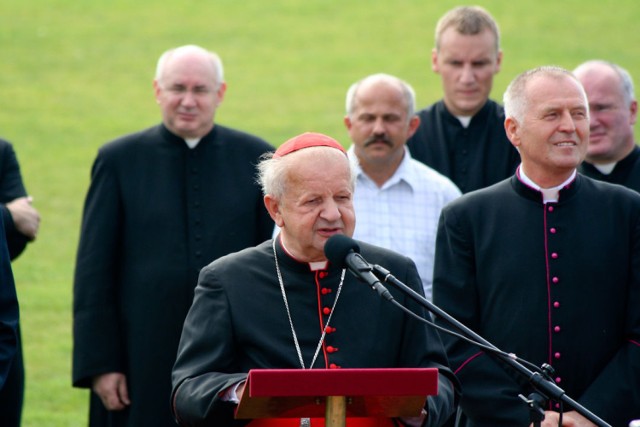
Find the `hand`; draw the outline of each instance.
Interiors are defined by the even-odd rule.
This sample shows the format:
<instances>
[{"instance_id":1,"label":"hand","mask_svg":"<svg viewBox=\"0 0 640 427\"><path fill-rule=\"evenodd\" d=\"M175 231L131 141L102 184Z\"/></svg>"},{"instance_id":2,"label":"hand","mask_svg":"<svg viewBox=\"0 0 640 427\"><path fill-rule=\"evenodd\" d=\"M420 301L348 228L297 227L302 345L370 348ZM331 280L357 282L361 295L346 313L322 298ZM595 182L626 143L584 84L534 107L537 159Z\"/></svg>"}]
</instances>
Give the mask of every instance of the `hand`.
<instances>
[{"instance_id":1,"label":"hand","mask_svg":"<svg viewBox=\"0 0 640 427\"><path fill-rule=\"evenodd\" d=\"M40 220L40 216L36 209L32 207L32 199L31 196L18 198L6 204L6 206L11 214L16 229L30 240L35 240L39 228Z\"/></svg>"},{"instance_id":2,"label":"hand","mask_svg":"<svg viewBox=\"0 0 640 427\"><path fill-rule=\"evenodd\" d=\"M563 413L563 418L562 427L598 427L592 423L587 419L575 411L571 411ZM541 427L557 427L559 420L559 413L554 411L545 411L545 420L541 423Z\"/></svg>"},{"instance_id":3,"label":"hand","mask_svg":"<svg viewBox=\"0 0 640 427\"><path fill-rule=\"evenodd\" d=\"M103 404L107 410L117 411L125 409L130 404L125 374L114 372L96 376L93 380L92 385L92 389L100 398Z\"/></svg>"},{"instance_id":4,"label":"hand","mask_svg":"<svg viewBox=\"0 0 640 427\"><path fill-rule=\"evenodd\" d=\"M239 384L236 390L236 394L239 400L241 400L243 395L246 383L246 382L243 381L241 384Z\"/></svg>"}]
</instances>

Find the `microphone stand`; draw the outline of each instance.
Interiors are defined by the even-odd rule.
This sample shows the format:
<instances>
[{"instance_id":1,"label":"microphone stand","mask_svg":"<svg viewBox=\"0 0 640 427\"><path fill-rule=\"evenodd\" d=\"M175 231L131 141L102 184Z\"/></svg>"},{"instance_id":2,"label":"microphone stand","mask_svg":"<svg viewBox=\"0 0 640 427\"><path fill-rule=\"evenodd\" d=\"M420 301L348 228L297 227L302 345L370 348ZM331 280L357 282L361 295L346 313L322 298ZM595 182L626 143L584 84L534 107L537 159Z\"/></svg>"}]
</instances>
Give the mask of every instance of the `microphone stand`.
<instances>
[{"instance_id":1,"label":"microphone stand","mask_svg":"<svg viewBox=\"0 0 640 427\"><path fill-rule=\"evenodd\" d=\"M547 399L565 403L595 424L601 427L612 427L610 425L577 402L565 394L565 392L552 381L538 372L534 372L516 360L515 355L505 356L503 352L491 343L416 292L393 276L389 271L378 265L371 265L373 272L384 281L390 283L434 314L453 326L469 338L497 351L491 354L504 362L520 374L527 378L530 384ZM539 395L532 393L528 399L521 395L519 397L529 405L531 421L535 426L539 426L544 417L544 411L541 407L543 402Z\"/></svg>"}]
</instances>

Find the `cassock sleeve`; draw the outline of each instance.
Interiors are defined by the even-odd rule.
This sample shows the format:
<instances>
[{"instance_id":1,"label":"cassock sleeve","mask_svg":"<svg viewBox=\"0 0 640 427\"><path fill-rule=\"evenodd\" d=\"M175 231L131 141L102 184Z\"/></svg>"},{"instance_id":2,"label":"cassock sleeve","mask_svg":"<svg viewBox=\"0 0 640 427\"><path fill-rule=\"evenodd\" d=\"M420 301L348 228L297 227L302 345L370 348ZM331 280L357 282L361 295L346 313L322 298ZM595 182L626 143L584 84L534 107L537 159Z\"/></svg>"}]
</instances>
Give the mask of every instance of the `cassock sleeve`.
<instances>
[{"instance_id":1,"label":"cassock sleeve","mask_svg":"<svg viewBox=\"0 0 640 427\"><path fill-rule=\"evenodd\" d=\"M118 258L119 237L121 233L122 212L120 199L117 192L117 180L107 161L100 152L92 168L91 181L85 203L74 280L73 329L74 338L73 361L73 385L79 387L90 387L92 378L97 375L110 372L123 372L123 354L117 304Z\"/></svg>"},{"instance_id":2,"label":"cassock sleeve","mask_svg":"<svg viewBox=\"0 0 640 427\"><path fill-rule=\"evenodd\" d=\"M247 373L238 373L238 368L233 361L237 360L233 338L233 331L228 300L221 282L210 267L205 267L201 272L195 292L193 304L185 320L177 357L172 374L173 391L171 400L173 414L181 424L192 426L209 425L213 422L219 425L227 425L232 422L236 404L222 400L223 392L232 385L246 379Z\"/></svg>"},{"instance_id":3,"label":"cassock sleeve","mask_svg":"<svg viewBox=\"0 0 640 427\"><path fill-rule=\"evenodd\" d=\"M627 287L628 295L627 299L626 312L625 338L624 343L619 350L581 396L575 397L578 402L612 425L625 425L632 419L640 417L640 218L636 225L631 241L631 257L630 274L631 280Z\"/></svg>"},{"instance_id":4,"label":"cassock sleeve","mask_svg":"<svg viewBox=\"0 0 640 427\"><path fill-rule=\"evenodd\" d=\"M0 140L0 208L4 222L4 227L9 255L12 260L18 257L24 250L28 242L28 238L16 229L10 212L6 206L7 203L17 198L26 196L27 194L21 176L18 160L11 144L3 140Z\"/></svg>"}]
</instances>

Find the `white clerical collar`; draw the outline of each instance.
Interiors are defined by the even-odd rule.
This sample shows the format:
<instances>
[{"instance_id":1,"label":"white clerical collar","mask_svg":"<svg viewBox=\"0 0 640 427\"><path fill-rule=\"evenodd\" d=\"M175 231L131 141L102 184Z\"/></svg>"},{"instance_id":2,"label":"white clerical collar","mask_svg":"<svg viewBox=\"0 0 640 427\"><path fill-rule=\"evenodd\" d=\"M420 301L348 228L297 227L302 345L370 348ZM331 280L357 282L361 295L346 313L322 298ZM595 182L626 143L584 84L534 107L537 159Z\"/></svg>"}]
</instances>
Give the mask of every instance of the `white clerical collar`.
<instances>
[{"instance_id":1,"label":"white clerical collar","mask_svg":"<svg viewBox=\"0 0 640 427\"><path fill-rule=\"evenodd\" d=\"M455 116L460 122L463 127L466 128L468 127L473 116Z\"/></svg>"},{"instance_id":2,"label":"white clerical collar","mask_svg":"<svg viewBox=\"0 0 640 427\"><path fill-rule=\"evenodd\" d=\"M614 163L598 164L592 164L598 171L605 175L609 175L613 170L617 164L617 162L612 162Z\"/></svg>"},{"instance_id":3,"label":"white clerical collar","mask_svg":"<svg viewBox=\"0 0 640 427\"><path fill-rule=\"evenodd\" d=\"M548 188L542 188L528 177L525 172L521 163L519 170L519 176L523 183L541 192L543 196L543 203L558 202L559 191L568 184L575 179L576 173L577 173L575 169L571 175L566 181L559 185L554 187Z\"/></svg>"},{"instance_id":4,"label":"white clerical collar","mask_svg":"<svg viewBox=\"0 0 640 427\"><path fill-rule=\"evenodd\" d=\"M195 148L198 144L200 142L201 138L186 138L185 141L186 145L191 149Z\"/></svg>"}]
</instances>

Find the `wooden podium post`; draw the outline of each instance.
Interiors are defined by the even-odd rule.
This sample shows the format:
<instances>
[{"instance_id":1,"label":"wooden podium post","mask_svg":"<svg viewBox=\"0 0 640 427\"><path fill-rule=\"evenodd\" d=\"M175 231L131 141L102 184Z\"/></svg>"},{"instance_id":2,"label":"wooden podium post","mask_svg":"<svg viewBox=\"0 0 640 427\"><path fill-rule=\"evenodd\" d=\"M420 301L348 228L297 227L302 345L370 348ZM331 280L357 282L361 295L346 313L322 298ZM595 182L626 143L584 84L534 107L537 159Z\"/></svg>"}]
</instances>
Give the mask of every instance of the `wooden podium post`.
<instances>
[{"instance_id":1,"label":"wooden podium post","mask_svg":"<svg viewBox=\"0 0 640 427\"><path fill-rule=\"evenodd\" d=\"M348 427L348 418L369 418L382 419L419 416L424 405L427 396L437 394L438 382L438 370L434 368L389 368L387 369L315 369L311 370L285 369L251 370L248 376L245 391L236 411L236 418L245 419L324 418L325 427Z\"/></svg>"},{"instance_id":2,"label":"wooden podium post","mask_svg":"<svg viewBox=\"0 0 640 427\"><path fill-rule=\"evenodd\" d=\"M328 396L326 399L326 404L325 427L346 427L346 396Z\"/></svg>"}]
</instances>

